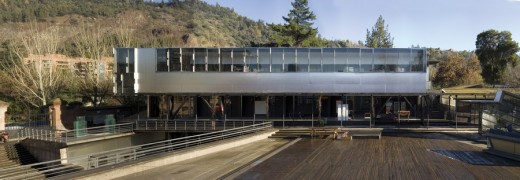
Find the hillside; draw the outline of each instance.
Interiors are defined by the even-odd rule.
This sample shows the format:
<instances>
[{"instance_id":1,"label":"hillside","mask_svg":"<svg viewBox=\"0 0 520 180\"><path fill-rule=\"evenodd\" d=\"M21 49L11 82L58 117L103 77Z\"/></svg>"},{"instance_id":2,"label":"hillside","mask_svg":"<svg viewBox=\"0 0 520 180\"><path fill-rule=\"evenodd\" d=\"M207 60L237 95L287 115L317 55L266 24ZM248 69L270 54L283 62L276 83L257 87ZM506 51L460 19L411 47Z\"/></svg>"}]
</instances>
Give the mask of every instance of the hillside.
<instances>
[{"instance_id":1,"label":"hillside","mask_svg":"<svg viewBox=\"0 0 520 180\"><path fill-rule=\"evenodd\" d=\"M152 3L141 0L112 0L108 1L92 0L0 0L0 43L15 39L20 35L32 29L57 28L61 37L59 50L64 54L74 56L78 55L75 42L82 36L91 36L102 37L103 46L107 48L106 52L111 52L111 47L217 47L238 47L269 43L271 32L265 23L251 20L236 13L231 9L224 7L210 5L200 0L182 0L164 1L170 3Z\"/></svg>"}]
</instances>

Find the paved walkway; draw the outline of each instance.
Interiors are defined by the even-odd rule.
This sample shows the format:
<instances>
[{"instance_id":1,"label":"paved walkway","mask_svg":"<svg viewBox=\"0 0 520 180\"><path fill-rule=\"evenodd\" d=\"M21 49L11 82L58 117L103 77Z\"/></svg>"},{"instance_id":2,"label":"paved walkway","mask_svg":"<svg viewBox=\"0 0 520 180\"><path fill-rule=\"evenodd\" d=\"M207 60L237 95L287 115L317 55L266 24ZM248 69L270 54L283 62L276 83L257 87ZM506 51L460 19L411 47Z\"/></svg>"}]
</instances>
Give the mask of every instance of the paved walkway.
<instances>
[{"instance_id":1,"label":"paved walkway","mask_svg":"<svg viewBox=\"0 0 520 180\"><path fill-rule=\"evenodd\" d=\"M284 145L289 140L277 139L266 139L252 143L251 143L235 148L207 155L166 166L118 178L122 180L140 180L145 179L150 180L182 179L180 180L191 179L215 179L224 175L268 153Z\"/></svg>"}]
</instances>

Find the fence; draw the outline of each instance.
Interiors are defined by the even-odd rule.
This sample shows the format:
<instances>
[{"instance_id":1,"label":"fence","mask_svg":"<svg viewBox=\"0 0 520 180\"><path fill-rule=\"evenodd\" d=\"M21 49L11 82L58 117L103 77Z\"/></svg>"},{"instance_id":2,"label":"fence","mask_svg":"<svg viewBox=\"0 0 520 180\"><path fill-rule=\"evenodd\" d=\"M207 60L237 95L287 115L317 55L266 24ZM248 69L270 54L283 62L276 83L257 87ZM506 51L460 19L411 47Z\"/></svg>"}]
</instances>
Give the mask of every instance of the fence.
<instances>
[{"instance_id":1,"label":"fence","mask_svg":"<svg viewBox=\"0 0 520 180\"><path fill-rule=\"evenodd\" d=\"M24 127L49 127L50 125L50 116L51 115L43 113L45 114L35 114L15 115L8 115L7 117L6 130L11 130L20 129Z\"/></svg>"},{"instance_id":2,"label":"fence","mask_svg":"<svg viewBox=\"0 0 520 180\"><path fill-rule=\"evenodd\" d=\"M176 152L188 148L193 148L205 144L225 139L227 139L253 133L267 129L272 127L271 121L237 128L207 133L199 135L191 136L151 143L125 148L123 148L86 155L80 157L68 158L38 163L15 167L8 167L0 169L0 174L7 172L18 171L28 171L12 177L12 179L26 179L37 175L40 173L44 173L48 177L73 173L77 171L78 167L74 168L68 163L71 162L84 168L85 169L94 169L130 161L133 161L160 154ZM37 170L40 172L34 172L31 170L25 170L27 166Z\"/></svg>"},{"instance_id":3,"label":"fence","mask_svg":"<svg viewBox=\"0 0 520 180\"><path fill-rule=\"evenodd\" d=\"M199 120L184 120L180 121L176 120L175 121L169 120L139 120L135 121L136 127L135 125L135 130L148 131L153 130L176 131L210 131L231 129L241 127L264 123L264 121L221 121Z\"/></svg>"},{"instance_id":4,"label":"fence","mask_svg":"<svg viewBox=\"0 0 520 180\"><path fill-rule=\"evenodd\" d=\"M47 129L25 128L18 130L17 135L12 138L19 138L17 139L27 138L41 140L59 142L67 143L68 142L86 138L101 137L117 134L124 133L133 132L133 123L123 123L125 124L120 124L103 126L95 127L64 131Z\"/></svg>"}]
</instances>

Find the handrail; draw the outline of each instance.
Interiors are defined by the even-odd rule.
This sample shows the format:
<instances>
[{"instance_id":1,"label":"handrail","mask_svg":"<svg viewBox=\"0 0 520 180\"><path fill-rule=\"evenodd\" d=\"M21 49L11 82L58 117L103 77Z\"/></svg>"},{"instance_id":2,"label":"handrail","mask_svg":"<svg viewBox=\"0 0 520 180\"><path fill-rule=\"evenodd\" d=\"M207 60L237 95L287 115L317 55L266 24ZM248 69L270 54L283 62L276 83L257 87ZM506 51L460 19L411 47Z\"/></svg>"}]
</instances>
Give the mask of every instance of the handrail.
<instances>
[{"instance_id":1,"label":"handrail","mask_svg":"<svg viewBox=\"0 0 520 180\"><path fill-rule=\"evenodd\" d=\"M62 175L76 172L70 169L72 168L64 165L70 164L81 165L84 169L94 169L110 165L118 164L123 162L134 161L142 158L164 153L169 153L199 146L200 145L221 140L257 132L272 127L272 122L266 122L247 126L241 127L197 135L162 141L149 143L141 145L117 149L95 153L73 158L65 158L61 159L14 167L9 167L0 169L0 174L11 171L27 169L27 167L31 167L47 175ZM8 178L18 179L22 179L30 177L35 174L27 170L26 173Z\"/></svg>"},{"instance_id":2,"label":"handrail","mask_svg":"<svg viewBox=\"0 0 520 180\"><path fill-rule=\"evenodd\" d=\"M116 134L131 132L133 132L133 123L122 123L124 124L119 124L103 126L86 128L82 129L68 130L52 130L42 129L26 128L18 130L18 139L26 138L33 139L58 142L66 143L72 141L91 135L96 135L96 137L106 136Z\"/></svg>"},{"instance_id":3,"label":"handrail","mask_svg":"<svg viewBox=\"0 0 520 180\"><path fill-rule=\"evenodd\" d=\"M194 131L208 131L223 130L252 125L257 124L263 123L265 121L219 121L197 120L174 120L176 121L168 120L136 120L135 123L135 130L148 131L153 130L176 131L183 131L187 130Z\"/></svg>"}]
</instances>

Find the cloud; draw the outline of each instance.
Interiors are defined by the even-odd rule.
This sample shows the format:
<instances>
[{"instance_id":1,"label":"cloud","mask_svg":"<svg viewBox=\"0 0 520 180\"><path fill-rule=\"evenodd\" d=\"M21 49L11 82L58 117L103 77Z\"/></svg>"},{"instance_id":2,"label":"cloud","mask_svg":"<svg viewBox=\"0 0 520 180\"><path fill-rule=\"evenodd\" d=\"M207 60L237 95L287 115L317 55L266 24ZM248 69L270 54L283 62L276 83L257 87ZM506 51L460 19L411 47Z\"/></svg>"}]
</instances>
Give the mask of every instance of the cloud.
<instances>
[{"instance_id":1,"label":"cloud","mask_svg":"<svg viewBox=\"0 0 520 180\"><path fill-rule=\"evenodd\" d=\"M510 2L520 2L520 0L507 0Z\"/></svg>"}]
</instances>

